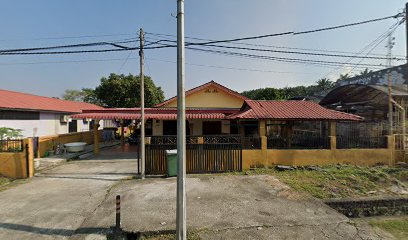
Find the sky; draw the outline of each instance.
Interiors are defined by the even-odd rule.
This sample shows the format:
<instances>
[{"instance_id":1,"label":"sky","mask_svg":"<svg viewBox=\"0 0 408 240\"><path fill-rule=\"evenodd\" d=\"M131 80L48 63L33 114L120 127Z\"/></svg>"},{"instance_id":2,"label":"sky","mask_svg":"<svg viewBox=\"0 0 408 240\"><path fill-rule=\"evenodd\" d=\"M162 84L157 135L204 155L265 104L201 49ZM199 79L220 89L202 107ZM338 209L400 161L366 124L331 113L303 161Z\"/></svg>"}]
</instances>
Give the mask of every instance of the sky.
<instances>
[{"instance_id":1,"label":"sky","mask_svg":"<svg viewBox=\"0 0 408 240\"><path fill-rule=\"evenodd\" d=\"M143 27L148 41L165 38L175 38L170 36L158 36L154 34L177 35L177 21L175 17L177 10L177 0L58 0L2 0L2 13L0 17L0 49L24 48L119 40L137 38L139 29ZM400 0L307 0L185 0L185 36L191 37L220 40L269 34L290 31L301 31L356 22L393 15L403 10L406 1ZM22 56L0 56L0 88L52 97L61 97L66 89L94 88L99 84L101 77L107 76L111 73L139 74L139 63L137 51L128 52ZM239 92L256 88L310 85L325 76L335 81L340 74L348 73L359 59L355 59L341 67L332 67L232 57L201 52L186 50L186 88L189 89L213 80ZM385 32L397 21L390 19L384 21L340 29L310 34L281 36L242 42L276 47L268 49L289 50L286 48L300 48L358 53ZM176 95L176 48L145 50L145 73L153 78L154 82L164 90L166 99ZM395 43L392 54L405 56L405 23L394 31ZM302 55L266 53L271 56L346 62L348 58L330 57L313 57ZM377 54L386 54L386 40L371 51ZM361 63L374 64L386 64L385 60L365 60ZM404 64L404 61L393 61L394 65ZM357 74L361 69L354 69L352 73ZM257 52L251 54L266 54Z\"/></svg>"}]
</instances>

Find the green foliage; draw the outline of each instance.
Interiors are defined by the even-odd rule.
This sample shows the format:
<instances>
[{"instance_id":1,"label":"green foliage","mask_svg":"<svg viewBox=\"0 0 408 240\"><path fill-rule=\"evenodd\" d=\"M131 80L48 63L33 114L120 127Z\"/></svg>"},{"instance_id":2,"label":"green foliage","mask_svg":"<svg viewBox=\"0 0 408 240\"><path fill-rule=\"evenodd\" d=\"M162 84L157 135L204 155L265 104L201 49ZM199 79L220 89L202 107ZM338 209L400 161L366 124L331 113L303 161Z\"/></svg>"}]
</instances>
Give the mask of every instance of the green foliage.
<instances>
[{"instance_id":1,"label":"green foliage","mask_svg":"<svg viewBox=\"0 0 408 240\"><path fill-rule=\"evenodd\" d=\"M321 167L321 171L309 170L300 168L290 171L278 171L274 169L257 169L247 172L249 174L269 174L277 177L283 182L287 184L296 190L306 192L315 197L323 199L328 198L341 198L360 197L369 195L369 192L374 191L380 194L384 189L388 195L397 194L386 190L395 184L403 186L407 181L406 176L407 170L389 167L360 167L345 165L341 166L331 166Z\"/></svg>"},{"instance_id":2,"label":"green foliage","mask_svg":"<svg viewBox=\"0 0 408 240\"><path fill-rule=\"evenodd\" d=\"M79 90L68 89L64 91L63 98L65 100L76 101L80 102L83 101L84 96L84 92Z\"/></svg>"},{"instance_id":3,"label":"green foliage","mask_svg":"<svg viewBox=\"0 0 408 240\"><path fill-rule=\"evenodd\" d=\"M107 78L103 77L99 83L101 84L94 89L88 88L84 88L81 90L66 90L63 97L65 100L80 101L91 103L106 107L127 108L140 106L140 77L131 74L127 75L120 75L112 73ZM164 94L161 87L157 87L149 76L144 76L145 90L145 107L151 107L164 101Z\"/></svg>"},{"instance_id":4,"label":"green foliage","mask_svg":"<svg viewBox=\"0 0 408 240\"><path fill-rule=\"evenodd\" d=\"M324 91L328 91L334 87L335 83L326 78L321 78L323 79L318 80L315 85L307 86L286 87L278 89L276 88L264 88L246 91L242 92L242 95L254 100L282 100L289 99L294 97L303 96L312 96Z\"/></svg>"},{"instance_id":5,"label":"green foliage","mask_svg":"<svg viewBox=\"0 0 408 240\"><path fill-rule=\"evenodd\" d=\"M16 129L5 127L0 127L0 140L1 140L9 138L13 139L22 137L22 130L20 129Z\"/></svg>"},{"instance_id":6,"label":"green foliage","mask_svg":"<svg viewBox=\"0 0 408 240\"><path fill-rule=\"evenodd\" d=\"M140 107L140 80L139 76L135 76L131 74L126 76L122 74L121 75L113 74L113 73L107 78L103 77L99 86L95 90L95 94L96 98L100 101L101 105L108 107ZM151 107L163 101L164 99L164 95L162 90L160 87L156 87L153 81L149 76L144 76L145 90L145 107Z\"/></svg>"},{"instance_id":7,"label":"green foliage","mask_svg":"<svg viewBox=\"0 0 408 240\"><path fill-rule=\"evenodd\" d=\"M373 220L369 222L371 226L376 226L387 232L391 233L396 239L408 239L408 218L404 217L399 217L401 218L389 219L383 219Z\"/></svg>"}]
</instances>

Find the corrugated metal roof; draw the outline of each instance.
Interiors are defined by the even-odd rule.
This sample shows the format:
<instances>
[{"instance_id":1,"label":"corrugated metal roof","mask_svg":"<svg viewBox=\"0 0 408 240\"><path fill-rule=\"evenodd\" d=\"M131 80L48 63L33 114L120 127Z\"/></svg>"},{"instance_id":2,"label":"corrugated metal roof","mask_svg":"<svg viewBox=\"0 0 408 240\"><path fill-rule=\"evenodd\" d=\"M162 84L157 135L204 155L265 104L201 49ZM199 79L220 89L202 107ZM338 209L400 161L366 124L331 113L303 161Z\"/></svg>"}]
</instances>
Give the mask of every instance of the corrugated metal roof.
<instances>
[{"instance_id":1,"label":"corrugated metal roof","mask_svg":"<svg viewBox=\"0 0 408 240\"><path fill-rule=\"evenodd\" d=\"M232 115L227 118L232 119L266 119L289 120L337 120L358 121L363 119L362 117L355 115L327 109L314 102L304 101L296 101L292 100L288 101L266 101L246 100L241 112Z\"/></svg>"},{"instance_id":2,"label":"corrugated metal roof","mask_svg":"<svg viewBox=\"0 0 408 240\"><path fill-rule=\"evenodd\" d=\"M186 119L268 119L291 120L335 120L358 121L363 119L361 117L354 115L327 109L314 102L302 101L264 101L246 100L241 110L203 109L186 110ZM72 118L111 119L140 119L140 110L135 108L133 109L114 109L88 110L81 114L72 115ZM177 109L146 108L145 115L145 119L152 119L173 120L177 119Z\"/></svg>"},{"instance_id":3,"label":"corrugated metal roof","mask_svg":"<svg viewBox=\"0 0 408 240\"><path fill-rule=\"evenodd\" d=\"M141 118L141 113L127 113L109 112L111 113L105 112L104 113L98 112L94 112L92 113L84 113L72 115L71 118L78 119L113 119L111 120L118 119L131 119L135 120ZM213 113L209 112L205 113L201 112L186 112L186 119L225 119L226 115L222 113ZM163 113L157 112L159 113L145 113L145 119L149 119L172 120L177 120L177 113L173 112L174 113Z\"/></svg>"},{"instance_id":4,"label":"corrugated metal roof","mask_svg":"<svg viewBox=\"0 0 408 240\"><path fill-rule=\"evenodd\" d=\"M70 101L52 98L17 92L5 90L0 89L0 109L7 109L30 110L51 111L55 112L78 113L85 109L103 109L102 107L92 104L81 102Z\"/></svg>"}]
</instances>

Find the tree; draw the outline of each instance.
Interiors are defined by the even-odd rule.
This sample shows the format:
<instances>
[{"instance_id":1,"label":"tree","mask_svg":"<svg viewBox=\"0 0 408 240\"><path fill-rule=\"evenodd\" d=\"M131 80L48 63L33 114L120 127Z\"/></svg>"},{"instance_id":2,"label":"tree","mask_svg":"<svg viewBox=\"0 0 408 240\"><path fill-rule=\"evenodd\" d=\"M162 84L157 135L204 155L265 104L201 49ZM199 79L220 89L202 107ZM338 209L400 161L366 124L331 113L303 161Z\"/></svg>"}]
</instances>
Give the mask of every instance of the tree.
<instances>
[{"instance_id":1,"label":"tree","mask_svg":"<svg viewBox=\"0 0 408 240\"><path fill-rule=\"evenodd\" d=\"M65 100L76 101L80 102L84 101L84 92L80 90L68 89L64 91L63 98Z\"/></svg>"},{"instance_id":2,"label":"tree","mask_svg":"<svg viewBox=\"0 0 408 240\"><path fill-rule=\"evenodd\" d=\"M317 91L325 91L331 89L335 86L335 83L326 78L323 78L321 79L316 82L317 86Z\"/></svg>"},{"instance_id":3,"label":"tree","mask_svg":"<svg viewBox=\"0 0 408 240\"><path fill-rule=\"evenodd\" d=\"M368 68L366 68L362 71L359 71L361 72L357 75L354 76L363 76L373 72L372 70L368 70Z\"/></svg>"},{"instance_id":4,"label":"tree","mask_svg":"<svg viewBox=\"0 0 408 240\"><path fill-rule=\"evenodd\" d=\"M5 138L9 138L13 139L22 137L22 130L20 129L16 129L5 127L0 127L0 140L7 139Z\"/></svg>"},{"instance_id":5,"label":"tree","mask_svg":"<svg viewBox=\"0 0 408 240\"><path fill-rule=\"evenodd\" d=\"M122 74L120 75L111 73L108 78L102 77L100 85L95 88L94 93L90 94L88 97L97 99L101 105L105 107L116 107L120 108L139 107L140 105L140 80L139 76L135 76L131 74L126 76ZM164 101L164 95L161 87L156 87L153 81L149 76L144 76L145 90L145 107L151 107L163 101Z\"/></svg>"},{"instance_id":6,"label":"tree","mask_svg":"<svg viewBox=\"0 0 408 240\"><path fill-rule=\"evenodd\" d=\"M348 73L344 74L340 74L340 75L337 81L339 81L347 79L353 77Z\"/></svg>"}]
</instances>

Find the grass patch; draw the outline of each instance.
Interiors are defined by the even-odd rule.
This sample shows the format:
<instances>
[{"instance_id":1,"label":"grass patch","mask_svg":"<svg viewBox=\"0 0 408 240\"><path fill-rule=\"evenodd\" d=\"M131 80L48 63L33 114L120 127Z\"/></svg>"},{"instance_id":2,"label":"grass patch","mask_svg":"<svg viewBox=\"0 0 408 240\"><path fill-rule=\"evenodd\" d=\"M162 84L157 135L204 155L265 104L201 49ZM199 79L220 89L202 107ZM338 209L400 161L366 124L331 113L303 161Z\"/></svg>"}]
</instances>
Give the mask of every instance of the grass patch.
<instances>
[{"instance_id":1,"label":"grass patch","mask_svg":"<svg viewBox=\"0 0 408 240\"><path fill-rule=\"evenodd\" d=\"M269 174L275 176L296 190L306 192L317 198L323 199L330 198L348 198L387 194L388 195L398 195L389 191L388 188L394 185L405 185L404 182L408 183L408 169L384 167L362 167L343 165L337 166L320 167L320 171L312 170L305 168L298 168L294 170L286 171L279 171L275 169L257 169L246 172L246 174Z\"/></svg>"},{"instance_id":2,"label":"grass patch","mask_svg":"<svg viewBox=\"0 0 408 240\"><path fill-rule=\"evenodd\" d=\"M405 218L394 219L374 220L373 220L368 223L372 226L375 226L391 234L397 239L408 239L408 218L404 217Z\"/></svg>"},{"instance_id":3,"label":"grass patch","mask_svg":"<svg viewBox=\"0 0 408 240\"><path fill-rule=\"evenodd\" d=\"M12 181L10 179L2 176L0 176L0 187L1 187L10 183Z\"/></svg>"}]
</instances>

